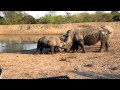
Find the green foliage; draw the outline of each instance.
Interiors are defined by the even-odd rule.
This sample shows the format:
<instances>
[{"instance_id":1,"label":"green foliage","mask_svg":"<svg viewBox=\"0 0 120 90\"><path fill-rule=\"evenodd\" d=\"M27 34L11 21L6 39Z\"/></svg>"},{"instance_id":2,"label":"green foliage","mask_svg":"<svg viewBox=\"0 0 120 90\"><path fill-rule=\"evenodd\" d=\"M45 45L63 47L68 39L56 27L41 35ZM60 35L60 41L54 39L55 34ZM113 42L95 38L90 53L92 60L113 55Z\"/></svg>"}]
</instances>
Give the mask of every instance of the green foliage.
<instances>
[{"instance_id":1,"label":"green foliage","mask_svg":"<svg viewBox=\"0 0 120 90\"><path fill-rule=\"evenodd\" d=\"M120 13L117 11L111 11L111 13L113 21L120 21Z\"/></svg>"},{"instance_id":2,"label":"green foliage","mask_svg":"<svg viewBox=\"0 0 120 90\"><path fill-rule=\"evenodd\" d=\"M111 11L111 14L118 14L120 12L116 11Z\"/></svg>"},{"instance_id":3,"label":"green foliage","mask_svg":"<svg viewBox=\"0 0 120 90\"><path fill-rule=\"evenodd\" d=\"M113 16L113 21L120 21L120 14Z\"/></svg>"},{"instance_id":4,"label":"green foliage","mask_svg":"<svg viewBox=\"0 0 120 90\"><path fill-rule=\"evenodd\" d=\"M90 22L107 22L116 21L120 21L120 13L117 11L111 11L111 13L106 13L103 11L95 11L97 12L93 14L85 13L81 13L73 14L73 15L68 12L67 11L65 16L60 16L62 15L57 16L55 15L56 11L49 11L48 14L47 14L44 16L37 19L36 19L30 15L27 15L25 12L21 11L0 11L0 15L2 13L4 14L4 17L2 17L0 16L0 23L1 25L8 24L8 25L11 24L57 24L72 23Z\"/></svg>"},{"instance_id":5,"label":"green foliage","mask_svg":"<svg viewBox=\"0 0 120 90\"><path fill-rule=\"evenodd\" d=\"M119 12L106 13L102 11L97 11L96 13L92 14L87 13L83 13L71 15L70 13L66 12L66 16L53 16L53 14L48 14L43 17L42 17L38 19L37 18L37 23L40 24L59 24L63 23L61 24L68 23L73 23L88 22L107 22L116 21L120 21L120 16Z\"/></svg>"},{"instance_id":6,"label":"green foliage","mask_svg":"<svg viewBox=\"0 0 120 90\"><path fill-rule=\"evenodd\" d=\"M0 18L0 25L3 25L5 20L1 15Z\"/></svg>"},{"instance_id":7,"label":"green foliage","mask_svg":"<svg viewBox=\"0 0 120 90\"><path fill-rule=\"evenodd\" d=\"M5 20L4 19L4 24L20 24L20 19L26 14L21 11L3 11L4 16Z\"/></svg>"},{"instance_id":8,"label":"green foliage","mask_svg":"<svg viewBox=\"0 0 120 90\"><path fill-rule=\"evenodd\" d=\"M80 14L81 18L81 22L93 22L93 19L91 14L87 13L82 13Z\"/></svg>"},{"instance_id":9,"label":"green foliage","mask_svg":"<svg viewBox=\"0 0 120 90\"><path fill-rule=\"evenodd\" d=\"M37 19L37 23L42 24L59 24L64 23L63 19L64 21L64 17L62 16L53 16L49 14L48 14L46 15L45 16L40 18L41 19Z\"/></svg>"},{"instance_id":10,"label":"green foliage","mask_svg":"<svg viewBox=\"0 0 120 90\"><path fill-rule=\"evenodd\" d=\"M94 14L94 21L97 22L105 22L112 21L112 15L108 13L98 13Z\"/></svg>"},{"instance_id":11,"label":"green foliage","mask_svg":"<svg viewBox=\"0 0 120 90\"><path fill-rule=\"evenodd\" d=\"M2 15L1 17L0 15L0 19L3 19Z\"/></svg>"},{"instance_id":12,"label":"green foliage","mask_svg":"<svg viewBox=\"0 0 120 90\"><path fill-rule=\"evenodd\" d=\"M35 18L30 15L27 15L25 12L21 11L1 11L0 13L3 13L4 17L4 20L3 18L2 20L0 16L0 23L2 25L7 25L20 24L35 24L36 23Z\"/></svg>"},{"instance_id":13,"label":"green foliage","mask_svg":"<svg viewBox=\"0 0 120 90\"><path fill-rule=\"evenodd\" d=\"M21 23L26 24L35 24L36 22L34 17L30 15L27 15L23 17L20 21Z\"/></svg>"}]
</instances>

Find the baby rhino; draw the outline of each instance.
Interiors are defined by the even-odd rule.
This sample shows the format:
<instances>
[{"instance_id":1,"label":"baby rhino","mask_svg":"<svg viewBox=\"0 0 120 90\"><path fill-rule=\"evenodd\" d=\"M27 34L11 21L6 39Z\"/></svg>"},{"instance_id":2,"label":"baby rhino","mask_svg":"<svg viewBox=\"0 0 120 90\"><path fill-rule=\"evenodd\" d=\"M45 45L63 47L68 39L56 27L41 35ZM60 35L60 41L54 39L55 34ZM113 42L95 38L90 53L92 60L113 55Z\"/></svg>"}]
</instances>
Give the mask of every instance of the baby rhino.
<instances>
[{"instance_id":1,"label":"baby rhino","mask_svg":"<svg viewBox=\"0 0 120 90\"><path fill-rule=\"evenodd\" d=\"M51 54L54 54L55 52L55 48L57 47L60 52L62 51L64 46L65 46L65 43L62 41L61 41L59 37L55 36L44 36L40 38L37 43L37 52L41 52L39 53L43 54L43 48L50 48Z\"/></svg>"}]
</instances>

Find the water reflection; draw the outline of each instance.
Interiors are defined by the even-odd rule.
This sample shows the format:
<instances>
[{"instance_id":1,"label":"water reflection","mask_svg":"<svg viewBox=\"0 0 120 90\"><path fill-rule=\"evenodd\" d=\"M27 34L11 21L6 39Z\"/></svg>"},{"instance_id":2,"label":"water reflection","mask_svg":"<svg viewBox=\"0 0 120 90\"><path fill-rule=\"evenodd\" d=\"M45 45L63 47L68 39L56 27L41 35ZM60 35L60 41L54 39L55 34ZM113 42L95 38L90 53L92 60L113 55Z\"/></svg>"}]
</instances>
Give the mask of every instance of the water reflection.
<instances>
[{"instance_id":1,"label":"water reflection","mask_svg":"<svg viewBox=\"0 0 120 90\"><path fill-rule=\"evenodd\" d=\"M37 42L40 37L45 36L45 35L40 36L42 35L0 35L0 52L12 52L26 50L35 49L37 46Z\"/></svg>"}]
</instances>

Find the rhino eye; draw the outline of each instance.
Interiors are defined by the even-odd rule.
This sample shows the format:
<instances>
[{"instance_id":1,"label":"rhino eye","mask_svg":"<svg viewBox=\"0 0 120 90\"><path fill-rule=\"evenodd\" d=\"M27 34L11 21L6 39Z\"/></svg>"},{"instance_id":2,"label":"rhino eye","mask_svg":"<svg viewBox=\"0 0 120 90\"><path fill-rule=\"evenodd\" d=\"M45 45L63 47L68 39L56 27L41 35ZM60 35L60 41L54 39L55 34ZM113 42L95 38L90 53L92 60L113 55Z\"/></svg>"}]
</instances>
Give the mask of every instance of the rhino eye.
<instances>
[{"instance_id":1,"label":"rhino eye","mask_svg":"<svg viewBox=\"0 0 120 90\"><path fill-rule=\"evenodd\" d=\"M65 37L68 37L68 34L66 34Z\"/></svg>"}]
</instances>

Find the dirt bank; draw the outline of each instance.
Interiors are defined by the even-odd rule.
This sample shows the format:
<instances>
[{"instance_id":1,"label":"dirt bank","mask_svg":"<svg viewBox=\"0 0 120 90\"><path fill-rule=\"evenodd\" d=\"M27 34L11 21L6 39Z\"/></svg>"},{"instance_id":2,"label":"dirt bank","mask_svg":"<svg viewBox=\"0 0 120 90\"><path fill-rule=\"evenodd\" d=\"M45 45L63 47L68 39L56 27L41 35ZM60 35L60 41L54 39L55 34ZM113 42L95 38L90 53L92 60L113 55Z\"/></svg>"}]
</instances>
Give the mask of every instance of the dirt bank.
<instances>
[{"instance_id":1,"label":"dirt bank","mask_svg":"<svg viewBox=\"0 0 120 90\"><path fill-rule=\"evenodd\" d=\"M96 26L105 25L109 25L115 29L119 30L118 29L120 28L120 22L92 22L88 23L82 23L66 24L33 24L17 25L0 25L0 34L42 34L40 35L45 34L62 34L66 32L68 30L74 28L79 28L87 26Z\"/></svg>"}]
</instances>

